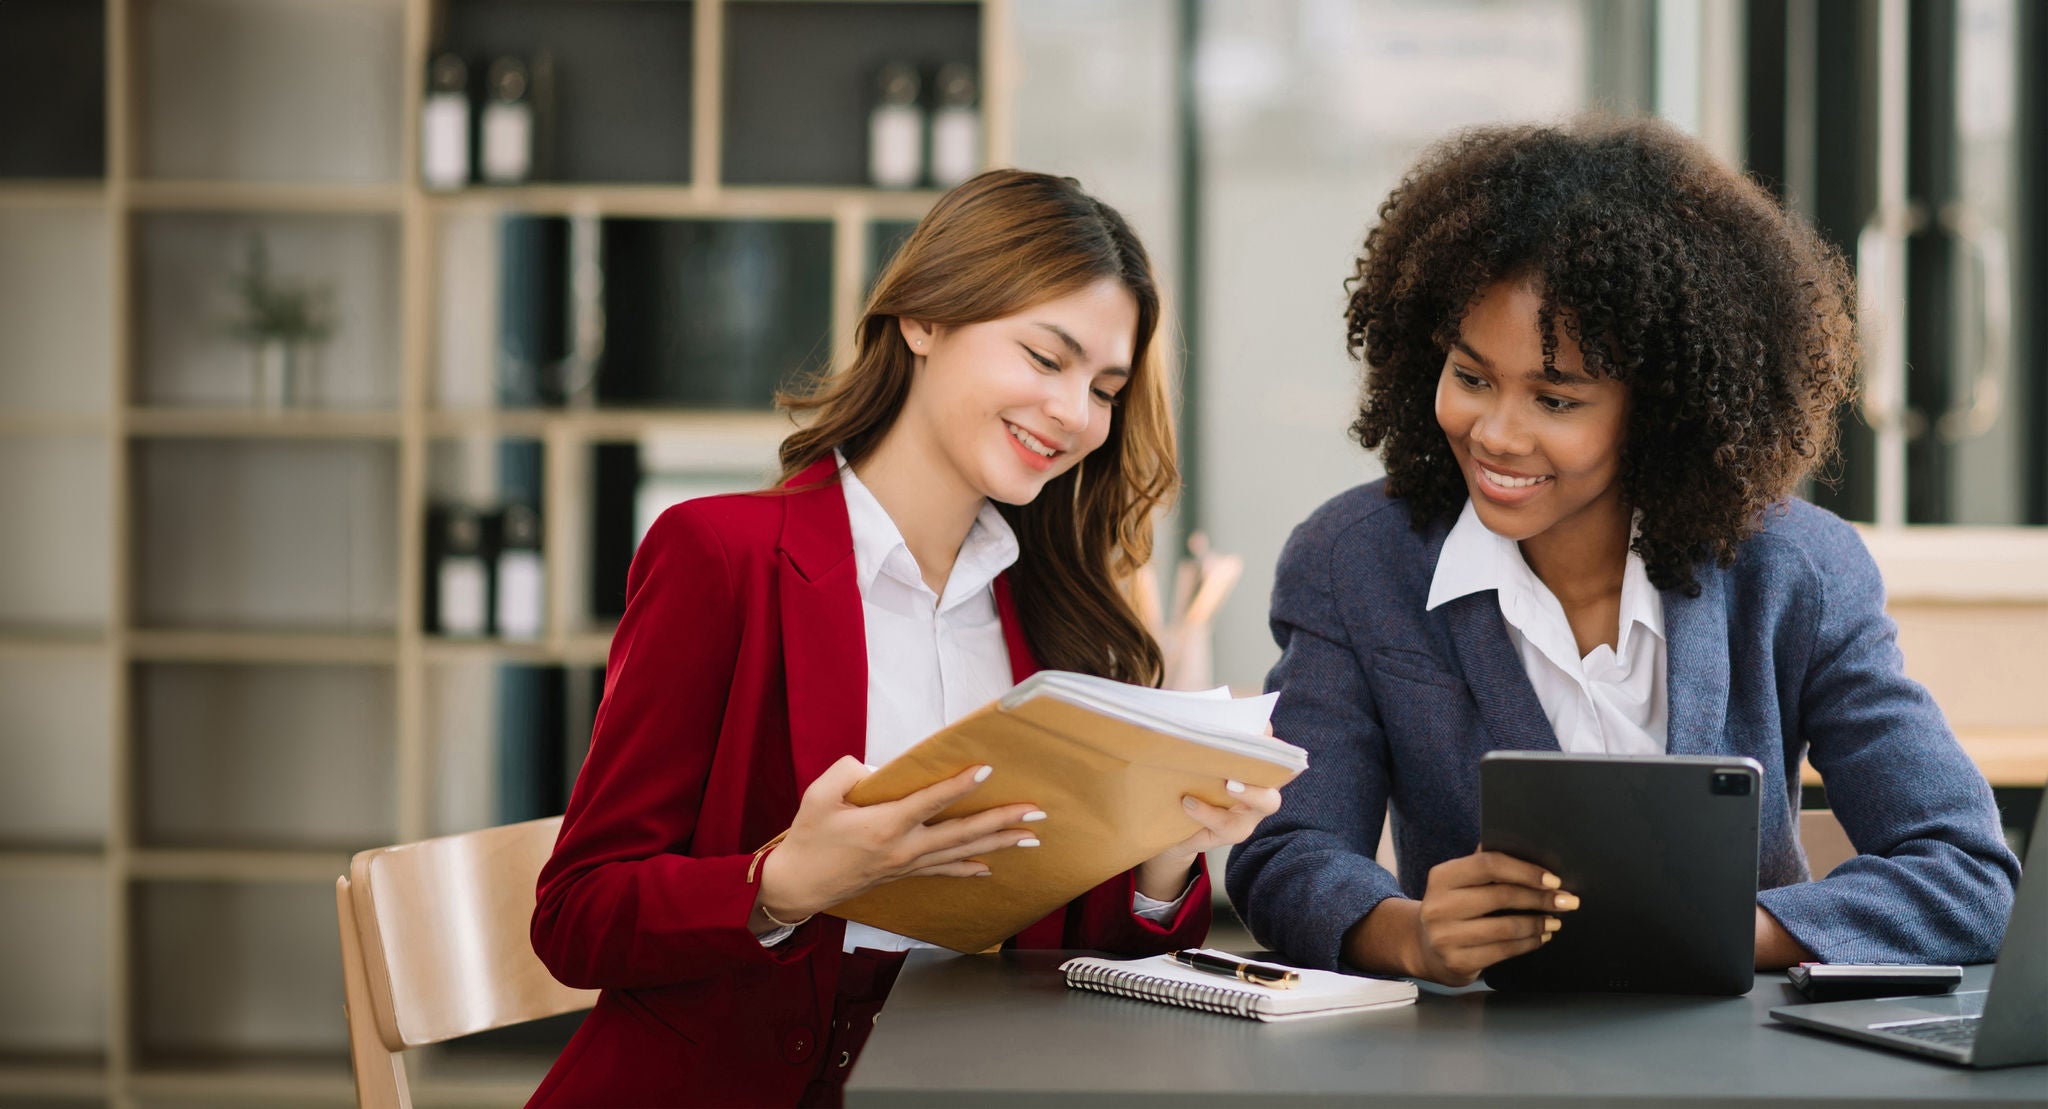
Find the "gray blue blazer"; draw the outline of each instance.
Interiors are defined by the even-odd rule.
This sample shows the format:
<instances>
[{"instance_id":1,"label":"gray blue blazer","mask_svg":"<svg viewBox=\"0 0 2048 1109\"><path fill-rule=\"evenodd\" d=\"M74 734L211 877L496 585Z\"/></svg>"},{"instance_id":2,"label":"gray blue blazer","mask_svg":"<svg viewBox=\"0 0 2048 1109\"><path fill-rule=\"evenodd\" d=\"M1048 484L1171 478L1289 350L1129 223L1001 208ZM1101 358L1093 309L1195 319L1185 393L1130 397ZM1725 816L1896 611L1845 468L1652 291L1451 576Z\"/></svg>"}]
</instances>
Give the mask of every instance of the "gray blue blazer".
<instances>
[{"instance_id":1,"label":"gray blue blazer","mask_svg":"<svg viewBox=\"0 0 2048 1109\"><path fill-rule=\"evenodd\" d=\"M1670 753L1748 755L1764 767L1758 901L1805 947L1824 961L1974 963L1995 959L2020 867L2003 841L1991 792L1924 688L1905 677L1877 568L1853 528L1822 509L1795 500L1741 547L1734 566L1698 570L1699 597L1666 591ZM1387 496L1380 481L1332 499L1295 531L1280 558L1270 622L1283 653L1266 685L1279 693L1275 734L1309 750L1309 769L1285 789L1283 807L1232 853L1227 891L1257 939L1302 966L1336 968L1344 933L1385 897L1421 897L1431 866L1470 853L1479 839L1479 759L1489 749L1558 751L1558 743L1509 637L1494 592L1480 592L1425 612L1426 597L1449 522L1416 533L1405 502ZM1827 784L1829 802L1861 855L1814 882L1797 837L1801 760L1808 754ZM1400 882L1373 861L1389 804Z\"/></svg>"}]
</instances>

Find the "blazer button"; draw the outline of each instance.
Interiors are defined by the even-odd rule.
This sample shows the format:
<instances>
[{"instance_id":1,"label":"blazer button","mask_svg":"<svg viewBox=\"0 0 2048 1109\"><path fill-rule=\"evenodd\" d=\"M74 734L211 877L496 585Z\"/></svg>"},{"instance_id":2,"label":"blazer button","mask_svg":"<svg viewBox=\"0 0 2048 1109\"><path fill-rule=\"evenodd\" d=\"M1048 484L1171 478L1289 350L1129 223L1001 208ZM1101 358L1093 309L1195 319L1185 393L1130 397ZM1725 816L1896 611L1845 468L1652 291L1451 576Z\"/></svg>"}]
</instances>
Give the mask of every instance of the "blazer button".
<instances>
[{"instance_id":1,"label":"blazer button","mask_svg":"<svg viewBox=\"0 0 2048 1109\"><path fill-rule=\"evenodd\" d=\"M795 1028L787 1032L783 1041L783 1053L786 1061L793 1064L802 1062L810 1057L814 1049L814 1039L810 1030L806 1028Z\"/></svg>"}]
</instances>

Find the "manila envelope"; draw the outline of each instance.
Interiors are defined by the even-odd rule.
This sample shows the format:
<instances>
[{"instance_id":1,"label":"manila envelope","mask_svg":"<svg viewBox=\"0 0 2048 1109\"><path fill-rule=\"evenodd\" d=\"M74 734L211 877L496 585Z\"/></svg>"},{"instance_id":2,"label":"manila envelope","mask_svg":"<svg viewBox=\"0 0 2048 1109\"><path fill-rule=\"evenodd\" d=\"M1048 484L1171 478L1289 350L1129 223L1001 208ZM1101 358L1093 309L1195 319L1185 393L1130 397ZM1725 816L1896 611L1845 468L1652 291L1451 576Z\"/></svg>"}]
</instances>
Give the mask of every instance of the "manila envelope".
<instances>
[{"instance_id":1,"label":"manila envelope","mask_svg":"<svg viewBox=\"0 0 2048 1109\"><path fill-rule=\"evenodd\" d=\"M1033 697L1012 710L993 703L927 738L855 785L847 800L860 805L894 801L976 764L994 768L986 783L934 819L949 819L1012 803L1033 802L1049 816L1031 827L1042 846L1001 850L984 857L992 874L986 878L916 877L901 879L834 907L830 914L963 952L983 952L1102 882L1156 855L1200 829L1180 805L1184 794L1227 808L1234 800L1223 788L1226 777L1257 786L1279 787L1295 774L1289 767L1132 724L1053 697Z\"/></svg>"}]
</instances>

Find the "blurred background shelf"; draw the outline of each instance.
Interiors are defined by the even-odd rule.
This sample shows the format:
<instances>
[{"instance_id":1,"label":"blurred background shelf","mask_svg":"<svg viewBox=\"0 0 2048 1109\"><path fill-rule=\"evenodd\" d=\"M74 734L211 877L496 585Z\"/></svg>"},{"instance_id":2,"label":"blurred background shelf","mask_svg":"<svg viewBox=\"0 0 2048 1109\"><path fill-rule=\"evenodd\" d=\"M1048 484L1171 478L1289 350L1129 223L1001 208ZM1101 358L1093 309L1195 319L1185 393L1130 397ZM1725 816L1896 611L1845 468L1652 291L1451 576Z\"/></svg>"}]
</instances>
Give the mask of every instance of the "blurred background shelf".
<instances>
[{"instance_id":1,"label":"blurred background shelf","mask_svg":"<svg viewBox=\"0 0 2048 1109\"><path fill-rule=\"evenodd\" d=\"M560 812L588 741L631 551L652 517L675 498L762 485L793 422L771 409L773 391L827 367L874 273L939 191L869 188L860 160L873 61L820 60L857 38L871 54L899 35L913 60L991 64L1005 46L1003 2L770 4L739 0L12 0L0 5L0 94L39 108L0 121L0 520L0 613L0 926L16 954L0 963L0 1104L182 1107L351 1104L331 889L356 849ZM492 59L514 55L557 76L528 182L434 192L420 183L420 120L429 57L460 53L477 92ZM574 1028L573 1020L413 1055L417 1104L519 1105ZM445 522L475 519L493 560L524 549L534 569L519 609L509 562L485 564L479 635L444 634ZM794 159L761 164L726 134L729 127L828 128L836 162L821 176ZM307 326L285 372L249 335L259 271L270 294L299 295ZM986 89L989 161L1006 161L1008 90ZM788 16L830 21L836 35L773 47Z\"/></svg>"},{"instance_id":2,"label":"blurred background shelf","mask_svg":"<svg viewBox=\"0 0 2048 1109\"><path fill-rule=\"evenodd\" d=\"M401 416L394 412L357 412L333 410L263 410L139 408L126 411L122 422L131 435L144 438L394 440L401 434Z\"/></svg>"},{"instance_id":3,"label":"blurred background shelf","mask_svg":"<svg viewBox=\"0 0 2048 1109\"><path fill-rule=\"evenodd\" d=\"M0 844L0 881L15 881L40 878L103 878L106 873L107 862L104 852L91 848L67 850L21 848Z\"/></svg>"},{"instance_id":4,"label":"blurred background shelf","mask_svg":"<svg viewBox=\"0 0 2048 1109\"><path fill-rule=\"evenodd\" d=\"M163 1054L142 1063L127 1083L127 1091L147 1104L183 1107L246 1105L251 1106L347 1106L355 1104L353 1079L345 1059L338 1062L329 1052L296 1056L279 1052L268 1056Z\"/></svg>"},{"instance_id":5,"label":"blurred background shelf","mask_svg":"<svg viewBox=\"0 0 2048 1109\"><path fill-rule=\"evenodd\" d=\"M474 663L579 666L604 666L609 651L611 636L609 632L591 632L550 638L542 641L511 641L499 639L466 639L436 636L427 638L423 647L423 659L429 663Z\"/></svg>"},{"instance_id":6,"label":"blurred background shelf","mask_svg":"<svg viewBox=\"0 0 2048 1109\"><path fill-rule=\"evenodd\" d=\"M88 437L108 434L114 425L109 416L104 413L59 411L41 412L19 409L0 411L0 436L15 437Z\"/></svg>"},{"instance_id":7,"label":"blurred background shelf","mask_svg":"<svg viewBox=\"0 0 2048 1109\"><path fill-rule=\"evenodd\" d=\"M799 186L727 186L723 187L610 185L602 186L531 185L502 187L473 187L455 192L431 194L430 202L437 211L453 214L581 215L656 218L749 218L828 219L849 213L857 218L915 220L942 194L932 190L894 190L859 187L830 188Z\"/></svg>"},{"instance_id":8,"label":"blurred background shelf","mask_svg":"<svg viewBox=\"0 0 2048 1109\"><path fill-rule=\"evenodd\" d=\"M83 1105L104 1104L111 1092L106 1061L101 1055L81 1054L68 1061L56 1052L23 1057L0 1054L0 1096L9 1099L9 1104L62 1104L64 1100L76 1099Z\"/></svg>"},{"instance_id":9,"label":"blurred background shelf","mask_svg":"<svg viewBox=\"0 0 2048 1109\"><path fill-rule=\"evenodd\" d=\"M302 634L270 632L203 630L178 631L137 629L128 633L129 656L139 662L168 663L237 663L257 665L323 664L340 666L396 664L400 644L396 634Z\"/></svg>"},{"instance_id":10,"label":"blurred background shelf","mask_svg":"<svg viewBox=\"0 0 2048 1109\"><path fill-rule=\"evenodd\" d=\"M196 181L138 181L129 186L130 204L139 211L254 212L297 214L398 214L408 200L408 190L397 184L361 183L321 183Z\"/></svg>"},{"instance_id":11,"label":"blurred background shelf","mask_svg":"<svg viewBox=\"0 0 2048 1109\"><path fill-rule=\"evenodd\" d=\"M345 874L352 851L213 850L154 848L133 851L129 873L134 879L158 882L214 882L317 883Z\"/></svg>"},{"instance_id":12,"label":"blurred background shelf","mask_svg":"<svg viewBox=\"0 0 2048 1109\"><path fill-rule=\"evenodd\" d=\"M561 437L572 442L626 442L661 437L701 440L726 440L775 446L797 426L787 415L773 412L723 411L693 411L677 409L612 408L571 410L542 409L436 410L427 415L427 430L433 436L500 436L534 438Z\"/></svg>"},{"instance_id":13,"label":"blurred background shelf","mask_svg":"<svg viewBox=\"0 0 2048 1109\"><path fill-rule=\"evenodd\" d=\"M17 180L0 180L0 209L101 209L108 203L108 190L104 184L60 180Z\"/></svg>"},{"instance_id":14,"label":"blurred background shelf","mask_svg":"<svg viewBox=\"0 0 2048 1109\"><path fill-rule=\"evenodd\" d=\"M104 651L108 645L107 635L102 629L95 627L78 628L74 627L7 624L0 626L0 656L31 656L95 654Z\"/></svg>"}]
</instances>

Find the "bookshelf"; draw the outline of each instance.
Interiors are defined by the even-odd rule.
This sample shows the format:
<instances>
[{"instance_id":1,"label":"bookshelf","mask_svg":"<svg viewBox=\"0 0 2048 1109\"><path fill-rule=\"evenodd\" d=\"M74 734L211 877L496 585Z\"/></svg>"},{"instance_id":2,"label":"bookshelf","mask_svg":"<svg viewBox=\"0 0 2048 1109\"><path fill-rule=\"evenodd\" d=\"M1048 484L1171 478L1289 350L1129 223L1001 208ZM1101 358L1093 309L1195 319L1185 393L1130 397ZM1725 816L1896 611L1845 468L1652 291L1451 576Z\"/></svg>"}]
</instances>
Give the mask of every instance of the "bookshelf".
<instances>
[{"instance_id":1,"label":"bookshelf","mask_svg":"<svg viewBox=\"0 0 2048 1109\"><path fill-rule=\"evenodd\" d=\"M618 549L594 542L598 498L643 514L666 498L760 481L790 424L762 404L777 362L837 359L881 260L939 193L862 185L866 73L887 56L978 65L987 162L1004 163L1012 136L1009 0L10 0L0 12L0 101L39 104L35 120L0 114L12 138L0 155L0 517L0 801L0 928L16 941L0 962L0 1102L13 1106L351 1104L330 884L354 850L499 823L513 780L509 736L532 705L509 694L505 674L539 674L567 728L553 773L565 781L587 740L613 618L592 600ZM508 401L500 366L510 249L564 240L613 248L607 295L635 292L623 263L640 250L698 299L732 258L767 259L768 282L803 292L767 322L793 332L781 346L671 326L607 341L699 344L686 372L552 406ZM451 47L474 59L545 48L573 83L554 101L555 155L532 184L430 192L419 184L420 113L429 52ZM432 635L423 621L430 505L514 494L540 504L546 609L539 635L517 640ZM257 404L251 352L226 330L236 306L229 288L259 234L278 273L324 286L336 323L291 406ZM418 1053L408 1060L419 1105L520 1105L574 1023ZM735 280L725 294L737 303L764 289ZM671 302L650 313L670 323L689 318Z\"/></svg>"}]
</instances>

